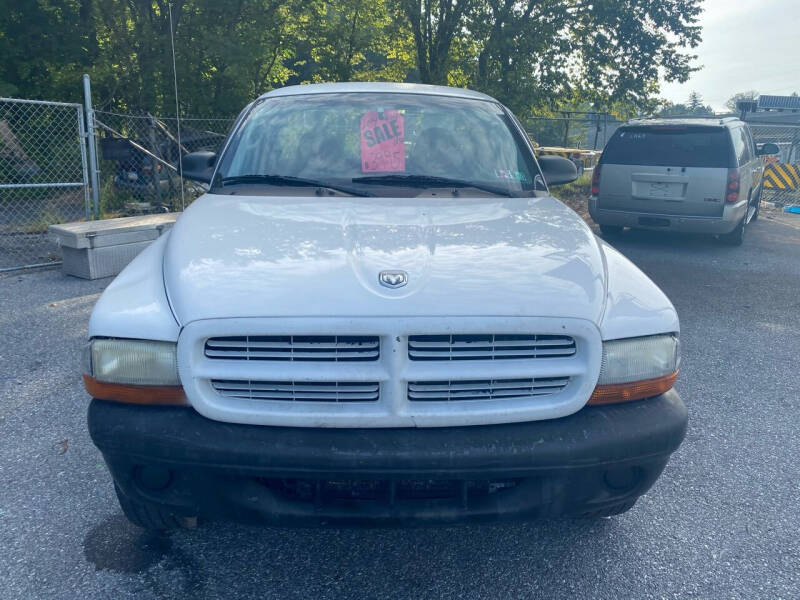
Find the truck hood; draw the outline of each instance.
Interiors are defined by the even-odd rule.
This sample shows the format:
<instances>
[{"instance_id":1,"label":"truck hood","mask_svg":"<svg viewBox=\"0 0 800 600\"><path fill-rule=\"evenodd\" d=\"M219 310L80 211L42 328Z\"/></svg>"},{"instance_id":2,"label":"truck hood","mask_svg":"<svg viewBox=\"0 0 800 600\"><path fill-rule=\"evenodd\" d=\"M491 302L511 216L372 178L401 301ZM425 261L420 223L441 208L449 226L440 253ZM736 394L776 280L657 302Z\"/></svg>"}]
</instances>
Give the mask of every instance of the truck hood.
<instances>
[{"instance_id":1,"label":"truck hood","mask_svg":"<svg viewBox=\"0 0 800 600\"><path fill-rule=\"evenodd\" d=\"M164 275L168 297L180 325L197 320L242 317L335 316L529 316L582 318L598 324L603 310L605 294L604 259L596 238L578 215L554 198L364 198L342 197L313 198L207 195L194 202L180 217L170 235L164 256ZM380 284L379 275L384 270L407 272L408 283L393 290Z\"/></svg>"}]
</instances>

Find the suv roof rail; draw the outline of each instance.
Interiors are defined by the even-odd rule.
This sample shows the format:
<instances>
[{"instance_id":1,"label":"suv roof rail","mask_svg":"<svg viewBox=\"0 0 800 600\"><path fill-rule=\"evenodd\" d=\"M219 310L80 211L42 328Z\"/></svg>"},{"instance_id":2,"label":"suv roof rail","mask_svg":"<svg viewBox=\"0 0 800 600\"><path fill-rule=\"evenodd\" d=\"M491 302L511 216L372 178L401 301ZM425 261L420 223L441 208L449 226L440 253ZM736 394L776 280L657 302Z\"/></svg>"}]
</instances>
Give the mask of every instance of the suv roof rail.
<instances>
[{"instance_id":1,"label":"suv roof rail","mask_svg":"<svg viewBox=\"0 0 800 600\"><path fill-rule=\"evenodd\" d=\"M733 120L739 120L739 118L735 116L721 117L713 114L711 115L666 115L662 116L656 115L637 117L630 118L628 121L640 121L663 120L713 120L717 119L722 121Z\"/></svg>"},{"instance_id":2,"label":"suv roof rail","mask_svg":"<svg viewBox=\"0 0 800 600\"><path fill-rule=\"evenodd\" d=\"M691 121L695 120L700 121L717 121L719 125L723 125L734 122L740 121L739 117L732 116L724 117L717 117L713 115L670 115L668 116L661 116L639 117L629 119L626 123L631 124L637 124L655 121Z\"/></svg>"}]
</instances>

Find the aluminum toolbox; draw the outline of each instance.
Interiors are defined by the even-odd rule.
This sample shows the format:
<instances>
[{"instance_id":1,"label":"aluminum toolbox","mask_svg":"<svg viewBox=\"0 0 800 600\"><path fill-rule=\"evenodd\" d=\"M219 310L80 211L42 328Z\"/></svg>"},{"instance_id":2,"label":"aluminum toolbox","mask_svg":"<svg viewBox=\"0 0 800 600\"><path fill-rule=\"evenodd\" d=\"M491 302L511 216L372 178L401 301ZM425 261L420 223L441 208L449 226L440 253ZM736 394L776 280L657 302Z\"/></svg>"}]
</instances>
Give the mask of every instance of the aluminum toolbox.
<instances>
[{"instance_id":1,"label":"aluminum toolbox","mask_svg":"<svg viewBox=\"0 0 800 600\"><path fill-rule=\"evenodd\" d=\"M145 247L173 225L180 213L167 213L53 225L48 230L49 238L60 247L63 259L62 267L63 273L87 279L96 279L116 275Z\"/></svg>"}]
</instances>

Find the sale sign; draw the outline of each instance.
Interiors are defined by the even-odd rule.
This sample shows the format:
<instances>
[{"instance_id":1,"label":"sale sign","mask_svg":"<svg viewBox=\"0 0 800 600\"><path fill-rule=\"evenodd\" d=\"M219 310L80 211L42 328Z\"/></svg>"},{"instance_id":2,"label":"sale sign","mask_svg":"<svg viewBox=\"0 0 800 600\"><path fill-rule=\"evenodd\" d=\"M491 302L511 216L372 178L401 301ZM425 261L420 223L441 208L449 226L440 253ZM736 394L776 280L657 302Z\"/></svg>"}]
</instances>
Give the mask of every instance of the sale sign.
<instances>
[{"instance_id":1,"label":"sale sign","mask_svg":"<svg viewBox=\"0 0 800 600\"><path fill-rule=\"evenodd\" d=\"M379 172L405 172L404 116L395 110L385 110L383 111L370 111L363 115L360 123L362 172L366 173Z\"/></svg>"}]
</instances>

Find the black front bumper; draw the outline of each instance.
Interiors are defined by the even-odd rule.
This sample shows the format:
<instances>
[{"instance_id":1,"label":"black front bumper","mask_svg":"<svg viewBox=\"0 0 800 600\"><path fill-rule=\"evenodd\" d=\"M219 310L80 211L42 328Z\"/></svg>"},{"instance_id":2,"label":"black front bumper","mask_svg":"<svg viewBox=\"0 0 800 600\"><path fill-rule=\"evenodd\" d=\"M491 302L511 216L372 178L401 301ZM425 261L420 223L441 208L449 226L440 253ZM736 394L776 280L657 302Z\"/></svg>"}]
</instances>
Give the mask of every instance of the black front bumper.
<instances>
[{"instance_id":1,"label":"black front bumper","mask_svg":"<svg viewBox=\"0 0 800 600\"><path fill-rule=\"evenodd\" d=\"M448 522L467 519L490 520L604 513L615 507L626 508L652 485L685 435L687 411L676 391L634 403L587 408L562 419L503 425L420 429L314 429L227 424L206 419L192 409L125 405L93 400L89 410L89 429L94 442L102 452L120 491L131 499L169 506L176 515L296 524Z\"/></svg>"}]
</instances>

